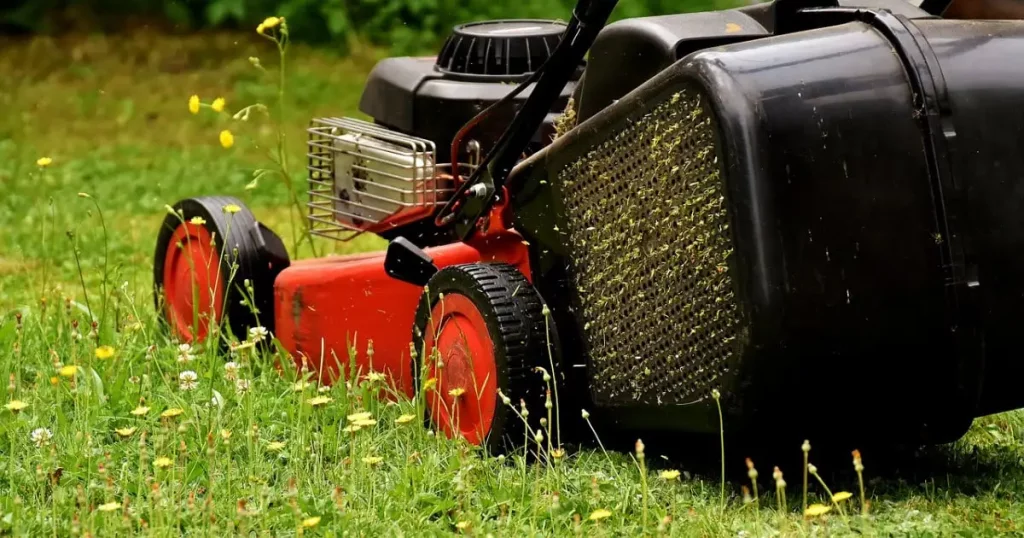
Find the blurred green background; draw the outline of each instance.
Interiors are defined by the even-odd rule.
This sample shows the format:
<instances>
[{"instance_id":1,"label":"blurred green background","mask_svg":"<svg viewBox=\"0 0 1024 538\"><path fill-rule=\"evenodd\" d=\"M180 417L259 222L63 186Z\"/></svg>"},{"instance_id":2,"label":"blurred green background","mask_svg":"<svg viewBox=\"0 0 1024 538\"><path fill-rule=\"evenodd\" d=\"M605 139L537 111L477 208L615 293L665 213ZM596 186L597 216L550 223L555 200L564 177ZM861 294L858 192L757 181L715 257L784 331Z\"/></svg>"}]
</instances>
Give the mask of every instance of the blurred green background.
<instances>
[{"instance_id":1,"label":"blurred green background","mask_svg":"<svg viewBox=\"0 0 1024 538\"><path fill-rule=\"evenodd\" d=\"M8 0L0 10L0 23L6 32L46 33L88 29L110 32L141 24L166 26L168 30L182 32L253 27L270 14L285 16L296 38L310 42L346 47L354 40L376 44L386 44L396 52L416 52L434 47L453 25L460 22L498 18L567 18L576 0L524 0L506 1L484 0ZM614 19L650 15L709 10L735 6L745 0L622 0L616 11Z\"/></svg>"}]
</instances>

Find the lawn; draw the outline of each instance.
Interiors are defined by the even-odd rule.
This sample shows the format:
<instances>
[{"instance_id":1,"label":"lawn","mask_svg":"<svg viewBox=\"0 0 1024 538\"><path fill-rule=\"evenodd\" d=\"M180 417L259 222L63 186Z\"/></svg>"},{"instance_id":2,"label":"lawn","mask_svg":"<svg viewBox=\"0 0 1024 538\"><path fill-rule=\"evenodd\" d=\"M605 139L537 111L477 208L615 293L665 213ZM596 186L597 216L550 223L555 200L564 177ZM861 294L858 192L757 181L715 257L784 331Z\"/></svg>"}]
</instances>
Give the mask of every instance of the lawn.
<instances>
[{"instance_id":1,"label":"lawn","mask_svg":"<svg viewBox=\"0 0 1024 538\"><path fill-rule=\"evenodd\" d=\"M276 48L253 33L174 36L142 31L115 37L87 35L0 42L0 272L0 373L8 383L0 428L0 531L20 536L211 535L513 536L556 535L633 536L988 535L1022 533L1015 522L1024 520L1024 420L1019 412L981 419L961 443L927 450L863 454L866 508L850 455L823 463L812 445L810 456L830 491L854 494L834 504L820 481L810 477L807 502L829 512L805 518L801 466L783 465L786 510L781 510L771 461L758 461L757 499L745 499L743 487L751 485L742 456L724 461L731 474L724 486L717 461L701 466L676 444L647 438L643 459L637 457L634 438L611 434L585 447L541 463L524 462L521 454L495 458L418 426L415 402L385 403L374 398L374 379L324 388L274 369L273 353L242 350L227 357L215 348L182 349L162 332L154 316L151 289L153 244L167 205L189 195L226 194L239 197L290 244L300 224L289 211L288 192L281 181L265 178L252 187L254 171L266 166L277 137L274 123L255 112L248 122L232 121L229 114L256 102L275 103ZM296 46L288 52L286 150L302 182L304 129L311 116L355 114L362 81L381 51L358 47L347 57ZM379 247L380 241L364 238L353 244L321 244L319 251L350 252ZM207 103L225 97L227 113L187 110L192 93ZM224 149L217 139L224 128L234 133L235 145ZM90 326L91 311L103 322L97 335ZM801 421L799 408L780 420ZM800 462L801 446L785 447ZM255 56L271 75L251 65ZM305 246L292 257L309 255Z\"/></svg>"}]
</instances>

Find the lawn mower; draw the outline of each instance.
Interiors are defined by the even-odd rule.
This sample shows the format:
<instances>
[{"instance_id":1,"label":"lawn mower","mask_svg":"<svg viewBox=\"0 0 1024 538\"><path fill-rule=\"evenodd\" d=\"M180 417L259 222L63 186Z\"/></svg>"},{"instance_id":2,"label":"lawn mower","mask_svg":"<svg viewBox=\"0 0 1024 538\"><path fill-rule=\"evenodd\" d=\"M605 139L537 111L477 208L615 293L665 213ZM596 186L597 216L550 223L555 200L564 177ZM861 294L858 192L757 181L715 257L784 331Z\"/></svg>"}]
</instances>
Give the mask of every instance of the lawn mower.
<instances>
[{"instance_id":1,"label":"lawn mower","mask_svg":"<svg viewBox=\"0 0 1024 538\"><path fill-rule=\"evenodd\" d=\"M212 196L180 200L158 234L154 271L158 307L178 342L204 341L219 323L241 338L253 327L266 327L294 362L328 384L346 378L349 348L358 342L358 370L383 374L395 390L411 396L424 389L432 428L496 450L522 441L521 403L539 420L552 391L565 424L585 407L594 421L609 427L701 434L726 432L810 436L932 444L959 439L976 417L1024 406L1022 347L1016 334L1024 319L1024 181L1024 69L1024 22L1013 20L952 20L941 17L949 2L780 0L728 10L628 19L608 24L614 0L580 0L569 21L517 20L473 22L456 27L437 56L382 59L368 77L359 110L370 118L313 118L308 130L308 221L312 234L341 241L368 232L389 240L383 252L292 261L280 239L235 198Z\"/></svg>"}]
</instances>

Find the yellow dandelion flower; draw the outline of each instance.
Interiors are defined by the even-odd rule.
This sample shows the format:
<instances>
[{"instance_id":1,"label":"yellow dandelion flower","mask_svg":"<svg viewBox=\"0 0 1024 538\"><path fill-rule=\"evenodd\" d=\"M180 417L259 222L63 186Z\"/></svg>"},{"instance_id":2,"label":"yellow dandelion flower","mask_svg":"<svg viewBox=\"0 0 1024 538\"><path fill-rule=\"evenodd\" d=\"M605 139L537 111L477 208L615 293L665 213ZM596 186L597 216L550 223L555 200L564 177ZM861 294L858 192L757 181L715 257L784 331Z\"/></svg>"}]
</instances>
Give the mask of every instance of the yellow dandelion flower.
<instances>
[{"instance_id":1,"label":"yellow dandelion flower","mask_svg":"<svg viewBox=\"0 0 1024 538\"><path fill-rule=\"evenodd\" d=\"M129 413L135 416L144 416L149 412L150 408L145 406L138 406Z\"/></svg>"},{"instance_id":2,"label":"yellow dandelion flower","mask_svg":"<svg viewBox=\"0 0 1024 538\"><path fill-rule=\"evenodd\" d=\"M59 382L59 378L55 376L54 376L50 378L50 381L51 385L57 385Z\"/></svg>"},{"instance_id":3,"label":"yellow dandelion flower","mask_svg":"<svg viewBox=\"0 0 1024 538\"><path fill-rule=\"evenodd\" d=\"M162 456L157 458L154 462L155 466L162 469L169 467L173 464L173 460L167 457Z\"/></svg>"},{"instance_id":4,"label":"yellow dandelion flower","mask_svg":"<svg viewBox=\"0 0 1024 538\"><path fill-rule=\"evenodd\" d=\"M374 425L378 422L373 419L366 419L364 420L360 420L353 423L353 425L361 427L369 427Z\"/></svg>"},{"instance_id":5,"label":"yellow dandelion flower","mask_svg":"<svg viewBox=\"0 0 1024 538\"><path fill-rule=\"evenodd\" d=\"M221 144L224 148L231 148L234 143L234 138L232 134L229 130L222 130L219 136L219 140Z\"/></svg>"},{"instance_id":6,"label":"yellow dandelion flower","mask_svg":"<svg viewBox=\"0 0 1024 538\"><path fill-rule=\"evenodd\" d=\"M677 480L680 476L680 472L677 470L664 470L666 471L661 471L659 475L661 479L672 481L670 480Z\"/></svg>"},{"instance_id":7,"label":"yellow dandelion flower","mask_svg":"<svg viewBox=\"0 0 1024 538\"><path fill-rule=\"evenodd\" d=\"M312 406L315 407L323 406L333 401L333 398L326 396L317 396L306 401Z\"/></svg>"},{"instance_id":8,"label":"yellow dandelion flower","mask_svg":"<svg viewBox=\"0 0 1024 538\"><path fill-rule=\"evenodd\" d=\"M316 526L321 522L321 517L317 516L306 518L300 523L303 528L311 528Z\"/></svg>"},{"instance_id":9,"label":"yellow dandelion flower","mask_svg":"<svg viewBox=\"0 0 1024 538\"><path fill-rule=\"evenodd\" d=\"M366 420L372 418L372 413L368 412L362 412L350 415L347 418L350 422L354 422L362 420Z\"/></svg>"},{"instance_id":10,"label":"yellow dandelion flower","mask_svg":"<svg viewBox=\"0 0 1024 538\"><path fill-rule=\"evenodd\" d=\"M805 512L805 516L814 517L821 516L831 511L831 507L821 504L813 504L807 508Z\"/></svg>"},{"instance_id":11,"label":"yellow dandelion flower","mask_svg":"<svg viewBox=\"0 0 1024 538\"><path fill-rule=\"evenodd\" d=\"M129 427L125 428L119 428L114 430L119 436L124 437L130 437L135 433L136 429L135 427Z\"/></svg>"},{"instance_id":12,"label":"yellow dandelion flower","mask_svg":"<svg viewBox=\"0 0 1024 538\"><path fill-rule=\"evenodd\" d=\"M170 408L162 412L160 416L163 418L171 418L176 417L183 414L184 410L179 408Z\"/></svg>"},{"instance_id":13,"label":"yellow dandelion flower","mask_svg":"<svg viewBox=\"0 0 1024 538\"><path fill-rule=\"evenodd\" d=\"M99 505L97 509L102 512L112 512L117 510L122 507L121 503L115 502L110 502Z\"/></svg>"},{"instance_id":14,"label":"yellow dandelion flower","mask_svg":"<svg viewBox=\"0 0 1024 538\"><path fill-rule=\"evenodd\" d=\"M437 382L436 378L429 378L424 384L424 388L423 386L424 391L428 391L433 390L436 386Z\"/></svg>"},{"instance_id":15,"label":"yellow dandelion flower","mask_svg":"<svg viewBox=\"0 0 1024 538\"><path fill-rule=\"evenodd\" d=\"M465 392L466 392L464 388L458 387L460 388L456 388L449 390L448 394L454 398L458 398L465 394Z\"/></svg>"},{"instance_id":16,"label":"yellow dandelion flower","mask_svg":"<svg viewBox=\"0 0 1024 538\"><path fill-rule=\"evenodd\" d=\"M230 214L235 214L241 211L241 207L236 204L228 204L223 207L223 212Z\"/></svg>"},{"instance_id":17,"label":"yellow dandelion flower","mask_svg":"<svg viewBox=\"0 0 1024 538\"><path fill-rule=\"evenodd\" d=\"M206 224L207 222L203 217L197 216L196 217L192 217L189 221L189 223L197 226L201 226Z\"/></svg>"},{"instance_id":18,"label":"yellow dandelion flower","mask_svg":"<svg viewBox=\"0 0 1024 538\"><path fill-rule=\"evenodd\" d=\"M102 360L111 358L116 353L113 347L106 345L98 347L95 351L95 357Z\"/></svg>"},{"instance_id":19,"label":"yellow dandelion flower","mask_svg":"<svg viewBox=\"0 0 1024 538\"><path fill-rule=\"evenodd\" d=\"M363 462L369 465L377 465L383 462L383 458L375 456L369 456L362 458Z\"/></svg>"},{"instance_id":20,"label":"yellow dandelion flower","mask_svg":"<svg viewBox=\"0 0 1024 538\"><path fill-rule=\"evenodd\" d=\"M193 114L198 114L200 110L200 100L198 95L192 95L189 100L188 105L189 111Z\"/></svg>"},{"instance_id":21,"label":"yellow dandelion flower","mask_svg":"<svg viewBox=\"0 0 1024 538\"><path fill-rule=\"evenodd\" d=\"M264 35L266 30L274 28L280 25L283 18L271 16L273 17L268 17L261 23L257 27L257 32Z\"/></svg>"},{"instance_id":22,"label":"yellow dandelion flower","mask_svg":"<svg viewBox=\"0 0 1024 538\"><path fill-rule=\"evenodd\" d=\"M613 514L609 510L603 509L599 509L591 513L588 519L595 521L605 519L611 516Z\"/></svg>"},{"instance_id":23,"label":"yellow dandelion flower","mask_svg":"<svg viewBox=\"0 0 1024 538\"><path fill-rule=\"evenodd\" d=\"M470 527L470 522L468 521L458 521L460 522L456 523L456 528L461 531L464 531Z\"/></svg>"},{"instance_id":24,"label":"yellow dandelion flower","mask_svg":"<svg viewBox=\"0 0 1024 538\"><path fill-rule=\"evenodd\" d=\"M397 424L406 424L411 422L416 419L416 416L411 414L404 414L396 419L395 422Z\"/></svg>"},{"instance_id":25,"label":"yellow dandelion flower","mask_svg":"<svg viewBox=\"0 0 1024 538\"><path fill-rule=\"evenodd\" d=\"M49 157L40 157L36 162L36 164L40 167L44 167L44 168L52 164L53 160Z\"/></svg>"},{"instance_id":26,"label":"yellow dandelion flower","mask_svg":"<svg viewBox=\"0 0 1024 538\"><path fill-rule=\"evenodd\" d=\"M278 452L284 449L286 443L282 441L272 441L267 446L267 450L271 452Z\"/></svg>"},{"instance_id":27,"label":"yellow dandelion flower","mask_svg":"<svg viewBox=\"0 0 1024 538\"><path fill-rule=\"evenodd\" d=\"M66 378L71 378L75 376L79 368L77 365L65 365L58 370L59 375Z\"/></svg>"},{"instance_id":28,"label":"yellow dandelion flower","mask_svg":"<svg viewBox=\"0 0 1024 538\"><path fill-rule=\"evenodd\" d=\"M232 435L232 430L222 429L220 432L222 439L226 441L230 439Z\"/></svg>"},{"instance_id":29,"label":"yellow dandelion flower","mask_svg":"<svg viewBox=\"0 0 1024 538\"><path fill-rule=\"evenodd\" d=\"M214 111L221 112L224 110L226 103L225 98L219 97L212 102L211 107Z\"/></svg>"},{"instance_id":30,"label":"yellow dandelion flower","mask_svg":"<svg viewBox=\"0 0 1024 538\"><path fill-rule=\"evenodd\" d=\"M845 501L849 499L853 496L852 493L844 491L835 493L832 497L832 501L837 503Z\"/></svg>"},{"instance_id":31,"label":"yellow dandelion flower","mask_svg":"<svg viewBox=\"0 0 1024 538\"><path fill-rule=\"evenodd\" d=\"M19 400L13 400L8 403L4 406L9 410L16 413L21 411L27 408L29 404L23 401Z\"/></svg>"}]
</instances>

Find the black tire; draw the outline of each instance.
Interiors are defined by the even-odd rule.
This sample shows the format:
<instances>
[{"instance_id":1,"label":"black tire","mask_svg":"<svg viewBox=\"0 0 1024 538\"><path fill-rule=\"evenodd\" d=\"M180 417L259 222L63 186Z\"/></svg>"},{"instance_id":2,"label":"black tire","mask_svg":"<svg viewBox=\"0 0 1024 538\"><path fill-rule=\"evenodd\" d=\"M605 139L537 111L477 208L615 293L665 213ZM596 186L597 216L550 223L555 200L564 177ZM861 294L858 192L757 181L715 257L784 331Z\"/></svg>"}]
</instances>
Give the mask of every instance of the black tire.
<instances>
[{"instance_id":1,"label":"black tire","mask_svg":"<svg viewBox=\"0 0 1024 538\"><path fill-rule=\"evenodd\" d=\"M418 354L423 352L424 336L431 312L441 295L460 294L469 299L484 318L494 353L498 389L509 398L518 411L520 399L525 401L529 412L528 421L532 430L536 432L541 417L548 413L544 406L546 390L542 375L534 369L539 366L551 371L543 301L535 289L514 266L488 263L451 266L438 271L430 280L418 306L413 341ZM497 454L522 450L525 434L521 419L498 397L491 427L483 444L490 453ZM552 351L558 369L558 342L552 322L550 329ZM414 360L412 365L413 379L420 380L419 361ZM530 449L534 448L534 441L529 439ZM556 425L550 424L551 432ZM557 379L555 371L550 374Z\"/></svg>"},{"instance_id":2,"label":"black tire","mask_svg":"<svg viewBox=\"0 0 1024 538\"><path fill-rule=\"evenodd\" d=\"M204 227L215 237L223 275L227 288L223 290L224 315L231 332L240 340L247 339L250 327L262 326L272 333L274 329L274 281L279 273L290 265L288 253L281 239L270 229L257 221L252 212L237 198L225 196L208 196L181 200L172 207L181 216L167 215L162 223L157 239L154 257L154 299L161 319L170 327L164 307L164 263L169 248L176 248L170 242L175 230L182 224L198 216L205 221ZM246 279L252 283L255 311L247 304L243 304L248 294L244 291ZM230 205L238 206L239 212L228 214L224 209ZM232 277L232 265L238 265Z\"/></svg>"}]
</instances>

